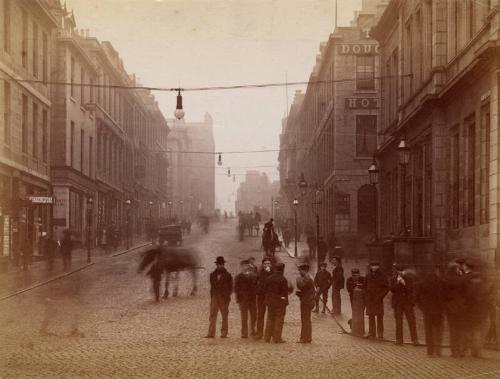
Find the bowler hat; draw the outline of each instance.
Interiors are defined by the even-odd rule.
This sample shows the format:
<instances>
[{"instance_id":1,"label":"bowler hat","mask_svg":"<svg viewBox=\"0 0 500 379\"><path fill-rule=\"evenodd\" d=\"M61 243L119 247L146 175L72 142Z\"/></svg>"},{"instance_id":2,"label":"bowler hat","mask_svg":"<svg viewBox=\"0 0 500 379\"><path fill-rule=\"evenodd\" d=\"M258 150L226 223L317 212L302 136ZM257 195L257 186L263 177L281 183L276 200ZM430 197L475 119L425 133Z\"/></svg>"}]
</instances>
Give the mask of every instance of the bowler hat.
<instances>
[{"instance_id":1,"label":"bowler hat","mask_svg":"<svg viewBox=\"0 0 500 379\"><path fill-rule=\"evenodd\" d=\"M218 256L216 259L215 264L225 264L226 262L223 256Z\"/></svg>"},{"instance_id":2,"label":"bowler hat","mask_svg":"<svg viewBox=\"0 0 500 379\"><path fill-rule=\"evenodd\" d=\"M267 262L268 262L272 263L272 259L268 257L266 257L262 259L262 263Z\"/></svg>"},{"instance_id":3,"label":"bowler hat","mask_svg":"<svg viewBox=\"0 0 500 379\"><path fill-rule=\"evenodd\" d=\"M307 264L302 264L298 266L299 270L303 270L308 271L310 268L311 267Z\"/></svg>"},{"instance_id":4,"label":"bowler hat","mask_svg":"<svg viewBox=\"0 0 500 379\"><path fill-rule=\"evenodd\" d=\"M320 267L327 267L327 263L326 262L322 262L320 265Z\"/></svg>"},{"instance_id":5,"label":"bowler hat","mask_svg":"<svg viewBox=\"0 0 500 379\"><path fill-rule=\"evenodd\" d=\"M401 264L395 264L394 267L397 271L402 271L404 270L404 266Z\"/></svg>"},{"instance_id":6,"label":"bowler hat","mask_svg":"<svg viewBox=\"0 0 500 379\"><path fill-rule=\"evenodd\" d=\"M465 259L463 258L459 258L455 259L455 262L458 264L463 264L465 263Z\"/></svg>"},{"instance_id":7,"label":"bowler hat","mask_svg":"<svg viewBox=\"0 0 500 379\"><path fill-rule=\"evenodd\" d=\"M378 266L381 264L377 261L373 260L374 261L370 261L369 265L372 266Z\"/></svg>"},{"instance_id":8,"label":"bowler hat","mask_svg":"<svg viewBox=\"0 0 500 379\"><path fill-rule=\"evenodd\" d=\"M359 274L360 272L361 271L357 268L353 268L352 270L351 268L351 273L354 274Z\"/></svg>"}]
</instances>

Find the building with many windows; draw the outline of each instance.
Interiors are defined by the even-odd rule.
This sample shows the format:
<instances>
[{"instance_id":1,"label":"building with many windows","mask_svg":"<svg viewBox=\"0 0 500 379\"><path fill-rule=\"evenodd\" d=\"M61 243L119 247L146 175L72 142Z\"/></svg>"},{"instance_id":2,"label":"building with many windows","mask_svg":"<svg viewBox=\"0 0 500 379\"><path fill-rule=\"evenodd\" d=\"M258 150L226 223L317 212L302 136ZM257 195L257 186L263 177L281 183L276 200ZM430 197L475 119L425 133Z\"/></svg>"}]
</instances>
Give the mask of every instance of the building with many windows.
<instances>
[{"instance_id":1,"label":"building with many windows","mask_svg":"<svg viewBox=\"0 0 500 379\"><path fill-rule=\"evenodd\" d=\"M498 0L484 1L463 0L407 1L392 0L370 34L379 41L382 72L381 100L383 122L379 124L380 147L377 155L380 167L380 230L382 234L395 233L395 258L423 265L463 255L478 256L489 262L499 264L500 225L498 221L499 208L498 151L496 132L498 128L499 60L499 33L500 17ZM407 163L398 160L402 140L409 149L409 159Z\"/></svg>"},{"instance_id":2,"label":"building with many windows","mask_svg":"<svg viewBox=\"0 0 500 379\"><path fill-rule=\"evenodd\" d=\"M299 224L313 226L319 214L321 235L333 233L358 241L371 238L375 231L375 189L369 183L367 170L377 149L377 126L380 121L379 82L378 78L380 69L378 43L367 34L384 6L384 1L363 1L362 9L349 27L337 27L326 42L320 45L320 50L305 93L297 92L288 117L284 122L281 139L280 168L282 191L286 194L290 204L296 198L299 202ZM304 179L308 187L298 188L298 182Z\"/></svg>"},{"instance_id":3,"label":"building with many windows","mask_svg":"<svg viewBox=\"0 0 500 379\"><path fill-rule=\"evenodd\" d=\"M51 102L49 82L52 78L52 52L57 21L49 11L54 2L49 0L32 2L26 1L0 0L0 112L2 116L0 120L0 257L11 258L18 263L22 251L39 254L40 238L43 232L50 231L50 205L30 203L29 196L35 195L48 197L50 193L50 136Z\"/></svg>"}]
</instances>

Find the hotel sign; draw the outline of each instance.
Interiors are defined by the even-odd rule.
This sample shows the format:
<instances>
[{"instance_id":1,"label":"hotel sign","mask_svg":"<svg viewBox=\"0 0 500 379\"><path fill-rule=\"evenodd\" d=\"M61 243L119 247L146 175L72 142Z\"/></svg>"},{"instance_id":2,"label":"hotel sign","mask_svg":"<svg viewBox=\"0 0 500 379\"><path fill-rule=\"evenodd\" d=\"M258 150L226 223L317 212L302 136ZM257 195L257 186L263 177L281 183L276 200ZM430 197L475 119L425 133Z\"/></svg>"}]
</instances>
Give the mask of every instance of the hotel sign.
<instances>
[{"instance_id":1,"label":"hotel sign","mask_svg":"<svg viewBox=\"0 0 500 379\"><path fill-rule=\"evenodd\" d=\"M377 98L355 97L357 98L345 98L345 108L350 109L375 109L379 108L379 99Z\"/></svg>"},{"instance_id":2,"label":"hotel sign","mask_svg":"<svg viewBox=\"0 0 500 379\"><path fill-rule=\"evenodd\" d=\"M365 44L359 43L361 44L339 44L339 55L372 55L379 54L379 44Z\"/></svg>"}]
</instances>

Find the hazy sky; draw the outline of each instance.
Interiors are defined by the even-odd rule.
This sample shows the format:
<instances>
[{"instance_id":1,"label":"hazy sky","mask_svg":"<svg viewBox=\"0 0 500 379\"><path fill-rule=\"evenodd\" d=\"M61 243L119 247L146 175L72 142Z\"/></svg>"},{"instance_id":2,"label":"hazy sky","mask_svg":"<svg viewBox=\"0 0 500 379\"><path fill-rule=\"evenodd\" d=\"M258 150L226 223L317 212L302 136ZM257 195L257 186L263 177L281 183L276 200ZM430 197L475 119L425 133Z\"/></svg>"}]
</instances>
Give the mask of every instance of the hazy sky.
<instances>
[{"instance_id":1,"label":"hazy sky","mask_svg":"<svg viewBox=\"0 0 500 379\"><path fill-rule=\"evenodd\" d=\"M90 34L102 41L110 41L120 54L129 73L135 73L143 85L167 87L194 87L283 82L286 75L289 82L307 80L314 65L320 42L325 41L333 30L335 0L206 0L67 0L68 9L74 9L78 29L90 29ZM279 88L220 91L184 92L183 97L186 121L199 121L206 111L213 116L216 147L218 151L278 149L282 118L286 112L286 89ZM237 168L243 166L275 166L257 169L267 172L270 178L277 179L277 153L245 154L223 155L224 170L217 168L216 187L216 205L224 209L232 210L237 186L247 168ZM339 25L348 25L361 0L338 0ZM155 95L165 116L171 119L175 108L175 93L156 91ZM301 87L288 87L288 103L292 103L294 91ZM236 182L224 175L228 166L236 176Z\"/></svg>"}]
</instances>

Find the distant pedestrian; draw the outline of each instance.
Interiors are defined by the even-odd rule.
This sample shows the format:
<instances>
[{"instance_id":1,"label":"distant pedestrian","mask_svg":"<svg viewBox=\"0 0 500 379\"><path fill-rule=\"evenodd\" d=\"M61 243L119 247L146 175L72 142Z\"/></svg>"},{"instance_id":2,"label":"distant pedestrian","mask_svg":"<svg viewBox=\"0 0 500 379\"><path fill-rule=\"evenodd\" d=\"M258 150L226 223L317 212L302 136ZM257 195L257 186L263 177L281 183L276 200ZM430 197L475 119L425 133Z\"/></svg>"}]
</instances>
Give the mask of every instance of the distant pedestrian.
<instances>
[{"instance_id":1,"label":"distant pedestrian","mask_svg":"<svg viewBox=\"0 0 500 379\"><path fill-rule=\"evenodd\" d=\"M306 244L307 243L309 250L309 257L311 260L316 258L317 241L315 236L312 233L307 236Z\"/></svg>"},{"instance_id":2,"label":"distant pedestrian","mask_svg":"<svg viewBox=\"0 0 500 379\"><path fill-rule=\"evenodd\" d=\"M210 295L211 299L210 304L209 327L206 338L215 338L217 315L220 311L222 317L221 338L226 338L228 333L228 318L230 298L233 288L233 282L231 274L226 269L224 266L226 261L223 256L218 256L215 262L216 268L210 275Z\"/></svg>"},{"instance_id":3,"label":"distant pedestrian","mask_svg":"<svg viewBox=\"0 0 500 379\"><path fill-rule=\"evenodd\" d=\"M296 294L300 300L301 326L301 331L299 343L312 343L312 333L311 312L315 303L315 288L313 280L309 274L309 264L303 264L298 267L300 276L297 278L296 283L297 289Z\"/></svg>"},{"instance_id":4,"label":"distant pedestrian","mask_svg":"<svg viewBox=\"0 0 500 379\"><path fill-rule=\"evenodd\" d=\"M71 269L72 261L72 257L73 243L71 233L69 230L65 230L63 236L63 238L60 244L60 249L63 261L63 265L64 271L70 270Z\"/></svg>"},{"instance_id":5,"label":"distant pedestrian","mask_svg":"<svg viewBox=\"0 0 500 379\"><path fill-rule=\"evenodd\" d=\"M276 264L274 272L266 279L264 284L265 302L268 312L265 330L265 342L281 343L285 342L282 338L282 332L286 310L288 303L289 286L287 280L284 276L284 271L285 265L281 263Z\"/></svg>"},{"instance_id":6,"label":"distant pedestrian","mask_svg":"<svg viewBox=\"0 0 500 379\"><path fill-rule=\"evenodd\" d=\"M465 314L466 310L464 292L465 294L465 281L459 264L455 262L449 262L446 274L444 278L444 304L449 326L450 340L451 349L453 357L463 357L465 353Z\"/></svg>"},{"instance_id":7,"label":"distant pedestrian","mask_svg":"<svg viewBox=\"0 0 500 379\"><path fill-rule=\"evenodd\" d=\"M327 262L321 262L319 271L315 274L314 283L316 288L315 305L314 313L319 313L319 304L320 296L323 304L322 313L325 313L328 299L328 295L329 289L332 284L332 278L331 274L327 270Z\"/></svg>"},{"instance_id":8,"label":"distant pedestrian","mask_svg":"<svg viewBox=\"0 0 500 379\"><path fill-rule=\"evenodd\" d=\"M260 339L263 337L264 329L264 323L266 311L264 285L267 278L271 275L273 271L272 269L273 267L271 259L266 257L262 260L262 264L257 277L257 291L256 289L257 297L257 327L255 339Z\"/></svg>"},{"instance_id":9,"label":"distant pedestrian","mask_svg":"<svg viewBox=\"0 0 500 379\"><path fill-rule=\"evenodd\" d=\"M324 262L325 262L326 257L328 252L328 246L326 242L324 240L322 236L320 236L318 240L317 247L317 263L318 269L319 271L320 264Z\"/></svg>"},{"instance_id":10,"label":"distant pedestrian","mask_svg":"<svg viewBox=\"0 0 500 379\"><path fill-rule=\"evenodd\" d=\"M332 312L335 316L341 314L341 300L340 291L345 287L344 270L342 266L341 257L335 256L332 261L333 268L332 273Z\"/></svg>"},{"instance_id":11,"label":"distant pedestrian","mask_svg":"<svg viewBox=\"0 0 500 379\"><path fill-rule=\"evenodd\" d=\"M444 283L438 266L436 266L433 271L424 278L418 288L416 299L417 304L422 311L424 316L425 338L427 350L428 356L441 356L441 346L443 329L444 313Z\"/></svg>"},{"instance_id":12,"label":"distant pedestrian","mask_svg":"<svg viewBox=\"0 0 500 379\"><path fill-rule=\"evenodd\" d=\"M46 234L43 238L43 244L44 254L46 262L46 266L49 271L52 271L54 266L54 262L57 250L59 246L58 244L50 235Z\"/></svg>"},{"instance_id":13,"label":"distant pedestrian","mask_svg":"<svg viewBox=\"0 0 500 379\"><path fill-rule=\"evenodd\" d=\"M236 299L240 309L241 321L241 338L248 338L248 332L250 328L251 337L256 335L256 300L257 280L257 276L249 264L248 260L240 262L240 273L235 277L234 284L234 290L236 297Z\"/></svg>"},{"instance_id":14,"label":"distant pedestrian","mask_svg":"<svg viewBox=\"0 0 500 379\"><path fill-rule=\"evenodd\" d=\"M414 308L416 298L414 278L404 269L404 267L400 264L395 265L396 275L390 278L390 289L392 293L392 306L394 310L396 325L396 344L400 345L403 344L403 316L406 317L408 324L413 344L419 345L417 336L416 323Z\"/></svg>"},{"instance_id":15,"label":"distant pedestrian","mask_svg":"<svg viewBox=\"0 0 500 379\"><path fill-rule=\"evenodd\" d=\"M379 262L373 260L370 264L369 274L366 277L366 282L365 289L366 287L365 297L366 313L369 317L369 330L366 338L375 338L376 336L380 339L383 339L384 326L383 322L384 310L384 305L383 300L389 290L388 282L386 276L379 270L380 266Z\"/></svg>"}]
</instances>

